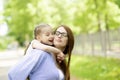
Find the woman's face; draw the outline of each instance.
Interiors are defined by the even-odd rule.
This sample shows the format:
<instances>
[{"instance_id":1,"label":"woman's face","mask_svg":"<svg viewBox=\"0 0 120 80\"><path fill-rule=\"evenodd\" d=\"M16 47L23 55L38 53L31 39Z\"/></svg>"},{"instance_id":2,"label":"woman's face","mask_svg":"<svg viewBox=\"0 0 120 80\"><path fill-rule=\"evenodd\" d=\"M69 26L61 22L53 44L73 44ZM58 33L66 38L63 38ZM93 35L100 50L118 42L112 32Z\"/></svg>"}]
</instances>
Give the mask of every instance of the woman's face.
<instances>
[{"instance_id":1,"label":"woman's face","mask_svg":"<svg viewBox=\"0 0 120 80\"><path fill-rule=\"evenodd\" d=\"M68 38L67 31L63 28L65 27L60 27L56 30L54 38L54 45L56 48L63 49L65 48L68 42Z\"/></svg>"}]
</instances>

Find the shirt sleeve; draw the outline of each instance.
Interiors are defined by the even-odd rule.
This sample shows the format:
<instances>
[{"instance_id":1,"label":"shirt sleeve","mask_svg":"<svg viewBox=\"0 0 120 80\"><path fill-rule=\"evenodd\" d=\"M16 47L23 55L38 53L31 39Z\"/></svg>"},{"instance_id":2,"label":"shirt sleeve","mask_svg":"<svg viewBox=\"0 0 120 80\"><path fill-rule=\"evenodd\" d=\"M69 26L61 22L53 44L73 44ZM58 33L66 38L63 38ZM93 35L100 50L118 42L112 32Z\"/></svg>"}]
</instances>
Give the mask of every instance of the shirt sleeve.
<instances>
[{"instance_id":1,"label":"shirt sleeve","mask_svg":"<svg viewBox=\"0 0 120 80\"><path fill-rule=\"evenodd\" d=\"M12 67L8 73L8 80L26 80L26 79L30 73L31 71L32 73L32 69L37 65L38 61L40 61L43 56L41 50L34 49L30 54L25 55L23 59L21 60L23 61L18 62L13 68Z\"/></svg>"}]
</instances>

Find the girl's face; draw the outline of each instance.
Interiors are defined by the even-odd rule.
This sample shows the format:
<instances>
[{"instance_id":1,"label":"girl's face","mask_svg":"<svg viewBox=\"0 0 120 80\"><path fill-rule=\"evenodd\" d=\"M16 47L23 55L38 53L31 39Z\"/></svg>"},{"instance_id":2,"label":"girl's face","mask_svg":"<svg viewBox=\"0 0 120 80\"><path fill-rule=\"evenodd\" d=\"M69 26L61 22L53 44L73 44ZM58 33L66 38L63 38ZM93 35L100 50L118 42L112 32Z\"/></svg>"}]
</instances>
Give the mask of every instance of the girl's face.
<instances>
[{"instance_id":1,"label":"girl's face","mask_svg":"<svg viewBox=\"0 0 120 80\"><path fill-rule=\"evenodd\" d=\"M49 45L53 45L53 38L54 40L53 32L51 27L45 27L41 29L41 32L39 36L38 35L38 40L42 43Z\"/></svg>"},{"instance_id":2,"label":"girl's face","mask_svg":"<svg viewBox=\"0 0 120 80\"><path fill-rule=\"evenodd\" d=\"M56 48L63 49L65 48L68 42L68 38L67 31L63 28L65 27L59 27L56 31L54 37L54 45Z\"/></svg>"}]
</instances>

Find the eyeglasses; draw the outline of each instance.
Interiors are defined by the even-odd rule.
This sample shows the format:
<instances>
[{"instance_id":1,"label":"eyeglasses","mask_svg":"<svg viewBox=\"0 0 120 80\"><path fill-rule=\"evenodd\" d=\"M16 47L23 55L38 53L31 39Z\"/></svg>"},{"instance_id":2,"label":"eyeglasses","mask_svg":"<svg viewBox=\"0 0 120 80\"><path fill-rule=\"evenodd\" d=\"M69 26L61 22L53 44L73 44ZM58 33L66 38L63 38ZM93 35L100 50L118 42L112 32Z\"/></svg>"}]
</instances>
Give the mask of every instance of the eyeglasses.
<instances>
[{"instance_id":1,"label":"eyeglasses","mask_svg":"<svg viewBox=\"0 0 120 80\"><path fill-rule=\"evenodd\" d=\"M63 32L56 31L55 34L57 36L61 35L61 37L67 37L68 36L67 33Z\"/></svg>"}]
</instances>

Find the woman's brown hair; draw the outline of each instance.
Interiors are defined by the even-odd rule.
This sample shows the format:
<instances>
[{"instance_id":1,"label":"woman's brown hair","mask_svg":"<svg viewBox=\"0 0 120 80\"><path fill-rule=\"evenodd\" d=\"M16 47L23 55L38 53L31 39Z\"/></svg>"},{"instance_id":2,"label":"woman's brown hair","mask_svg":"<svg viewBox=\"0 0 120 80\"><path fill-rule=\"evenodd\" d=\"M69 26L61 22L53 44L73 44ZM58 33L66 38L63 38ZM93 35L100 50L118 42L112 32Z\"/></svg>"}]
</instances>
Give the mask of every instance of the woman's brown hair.
<instances>
[{"instance_id":1,"label":"woman's brown hair","mask_svg":"<svg viewBox=\"0 0 120 80\"><path fill-rule=\"evenodd\" d=\"M70 80L70 72L69 67L70 65L71 55L74 45L74 37L72 31L68 26L64 25L61 25L57 28L62 27L67 31L68 38L68 42L66 46L64 51L62 52L66 55L68 55L68 59L67 57L68 60L63 60L59 65L63 72L65 76L65 80ZM56 27L56 29L55 32L57 29Z\"/></svg>"}]
</instances>

